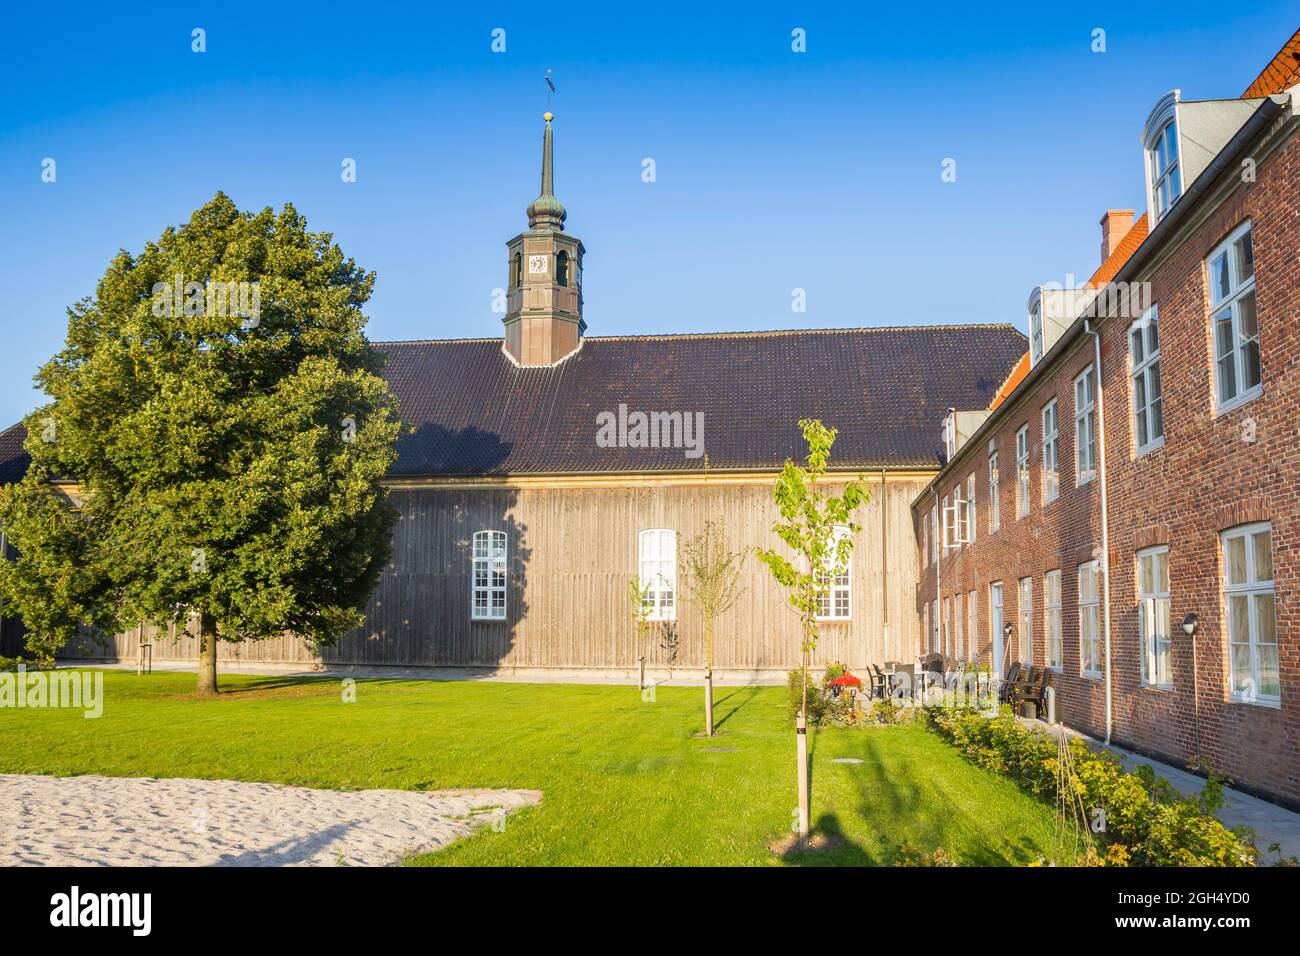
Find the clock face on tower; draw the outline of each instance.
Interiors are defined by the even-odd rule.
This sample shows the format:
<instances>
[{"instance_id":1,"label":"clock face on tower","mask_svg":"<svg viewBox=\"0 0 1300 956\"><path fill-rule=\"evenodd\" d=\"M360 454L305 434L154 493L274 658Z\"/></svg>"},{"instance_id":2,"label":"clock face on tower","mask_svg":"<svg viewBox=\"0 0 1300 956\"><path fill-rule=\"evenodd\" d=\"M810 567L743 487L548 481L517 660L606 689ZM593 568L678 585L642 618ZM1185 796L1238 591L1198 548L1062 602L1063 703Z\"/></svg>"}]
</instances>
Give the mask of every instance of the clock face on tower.
<instances>
[{"instance_id":1,"label":"clock face on tower","mask_svg":"<svg viewBox=\"0 0 1300 956\"><path fill-rule=\"evenodd\" d=\"M529 264L529 274L545 274L547 271L547 255L530 255L528 260Z\"/></svg>"}]
</instances>

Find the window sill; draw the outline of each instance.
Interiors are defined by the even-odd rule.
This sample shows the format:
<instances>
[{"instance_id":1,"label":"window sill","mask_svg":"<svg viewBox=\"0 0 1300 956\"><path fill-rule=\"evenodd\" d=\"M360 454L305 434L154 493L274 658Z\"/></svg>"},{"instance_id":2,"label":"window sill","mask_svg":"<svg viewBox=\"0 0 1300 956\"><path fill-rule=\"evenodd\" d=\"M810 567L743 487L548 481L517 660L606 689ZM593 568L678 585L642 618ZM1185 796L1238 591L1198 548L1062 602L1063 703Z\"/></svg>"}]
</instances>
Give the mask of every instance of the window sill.
<instances>
[{"instance_id":1,"label":"window sill","mask_svg":"<svg viewBox=\"0 0 1300 956\"><path fill-rule=\"evenodd\" d=\"M1170 694L1174 692L1174 685L1171 683L1160 683L1160 684L1145 682L1140 682L1140 689L1159 693Z\"/></svg>"},{"instance_id":2,"label":"window sill","mask_svg":"<svg viewBox=\"0 0 1300 956\"><path fill-rule=\"evenodd\" d=\"M471 617L471 623L483 623L487 624L496 623L506 623L506 617L502 616L503 617Z\"/></svg>"},{"instance_id":3,"label":"window sill","mask_svg":"<svg viewBox=\"0 0 1300 956\"><path fill-rule=\"evenodd\" d=\"M1275 700L1271 699L1262 699L1248 700L1239 696L1231 695L1228 702L1235 704L1258 707L1273 710L1281 710L1281 703L1280 698Z\"/></svg>"},{"instance_id":4,"label":"window sill","mask_svg":"<svg viewBox=\"0 0 1300 956\"><path fill-rule=\"evenodd\" d=\"M1094 681L1100 681L1103 677L1103 673L1100 671L1094 671L1084 670L1079 673L1082 678Z\"/></svg>"},{"instance_id":5,"label":"window sill","mask_svg":"<svg viewBox=\"0 0 1300 956\"><path fill-rule=\"evenodd\" d=\"M1142 458L1164 447L1164 437L1162 436L1145 446L1134 449L1134 460Z\"/></svg>"},{"instance_id":6,"label":"window sill","mask_svg":"<svg viewBox=\"0 0 1300 956\"><path fill-rule=\"evenodd\" d=\"M842 617L824 617L818 616L814 619L819 623L850 623L852 619L850 616Z\"/></svg>"},{"instance_id":7,"label":"window sill","mask_svg":"<svg viewBox=\"0 0 1300 956\"><path fill-rule=\"evenodd\" d=\"M1089 484L1095 480L1096 475L1095 471L1086 473L1080 476L1076 475L1076 488Z\"/></svg>"},{"instance_id":8,"label":"window sill","mask_svg":"<svg viewBox=\"0 0 1300 956\"><path fill-rule=\"evenodd\" d=\"M1216 406L1215 411L1215 417L1217 418L1238 409L1263 395L1263 389L1262 384L1224 403Z\"/></svg>"}]
</instances>

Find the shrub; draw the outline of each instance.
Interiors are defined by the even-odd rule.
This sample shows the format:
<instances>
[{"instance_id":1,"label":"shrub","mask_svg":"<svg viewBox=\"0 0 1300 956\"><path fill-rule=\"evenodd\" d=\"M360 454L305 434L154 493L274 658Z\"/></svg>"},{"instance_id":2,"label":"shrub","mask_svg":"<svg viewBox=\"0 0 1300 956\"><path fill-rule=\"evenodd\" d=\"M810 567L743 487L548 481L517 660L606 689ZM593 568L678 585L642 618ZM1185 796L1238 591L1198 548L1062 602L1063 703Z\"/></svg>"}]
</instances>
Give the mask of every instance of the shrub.
<instances>
[{"instance_id":1,"label":"shrub","mask_svg":"<svg viewBox=\"0 0 1300 956\"><path fill-rule=\"evenodd\" d=\"M810 673L807 691L807 717L809 725L816 726L821 724L827 715L827 699L821 687L817 685L814 677ZM788 681L788 695L792 717L797 717L800 710L802 687L802 670L797 668L789 672Z\"/></svg>"},{"instance_id":2,"label":"shrub","mask_svg":"<svg viewBox=\"0 0 1300 956\"><path fill-rule=\"evenodd\" d=\"M1256 864L1257 854L1252 841L1226 827L1212 815L1222 803L1222 778L1213 774L1199 795L1184 797L1147 767L1128 774L1116 756L1108 752L1092 753L1078 737L1067 740L1075 772L1075 783L1085 808L1104 811L1105 832L1097 835L1103 842L1102 852L1088 861L1112 865L1165 866L1248 866ZM928 708L924 710L926 725L954 745L980 766L1008 775L1027 790L1046 800L1055 801L1060 743L1054 738L1022 726L1006 708L992 719L970 708Z\"/></svg>"}]
</instances>

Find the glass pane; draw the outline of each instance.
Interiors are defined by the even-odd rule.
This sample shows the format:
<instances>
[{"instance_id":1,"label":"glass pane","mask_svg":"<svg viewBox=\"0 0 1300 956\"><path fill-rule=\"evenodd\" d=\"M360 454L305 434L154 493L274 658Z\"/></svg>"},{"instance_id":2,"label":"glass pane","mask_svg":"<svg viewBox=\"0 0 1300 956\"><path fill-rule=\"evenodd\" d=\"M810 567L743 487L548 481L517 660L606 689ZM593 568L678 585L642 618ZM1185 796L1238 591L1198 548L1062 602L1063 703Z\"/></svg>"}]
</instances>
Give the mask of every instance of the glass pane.
<instances>
[{"instance_id":1,"label":"glass pane","mask_svg":"<svg viewBox=\"0 0 1300 956\"><path fill-rule=\"evenodd\" d=\"M1163 421L1162 400L1158 398L1153 402L1151 409L1151 432L1152 440L1158 439L1163 437Z\"/></svg>"},{"instance_id":2,"label":"glass pane","mask_svg":"<svg viewBox=\"0 0 1300 956\"><path fill-rule=\"evenodd\" d=\"M1140 593L1147 596L1153 592L1153 582L1154 556L1150 555L1145 555L1139 558L1139 585Z\"/></svg>"},{"instance_id":3,"label":"glass pane","mask_svg":"<svg viewBox=\"0 0 1300 956\"><path fill-rule=\"evenodd\" d=\"M1139 326L1131 331L1130 340L1130 344L1132 360L1134 365L1140 364L1144 357L1144 349L1142 332Z\"/></svg>"},{"instance_id":4,"label":"glass pane","mask_svg":"<svg viewBox=\"0 0 1300 956\"><path fill-rule=\"evenodd\" d=\"M1153 579L1156 592L1163 593L1168 592L1169 588L1168 569L1168 551L1161 551L1153 554L1153 564L1154 572Z\"/></svg>"},{"instance_id":5,"label":"glass pane","mask_svg":"<svg viewBox=\"0 0 1300 956\"><path fill-rule=\"evenodd\" d=\"M1229 585L1245 584L1247 580L1246 561L1246 544L1244 536L1237 535L1228 539L1226 546L1226 574Z\"/></svg>"},{"instance_id":6,"label":"glass pane","mask_svg":"<svg viewBox=\"0 0 1300 956\"><path fill-rule=\"evenodd\" d=\"M1240 644L1234 644L1231 649L1231 687L1234 693L1242 693L1253 688L1251 676L1250 649L1248 645Z\"/></svg>"},{"instance_id":7,"label":"glass pane","mask_svg":"<svg viewBox=\"0 0 1300 956\"><path fill-rule=\"evenodd\" d=\"M1257 338L1258 334L1258 328L1255 297L1253 290L1241 298L1238 303L1238 324L1241 340Z\"/></svg>"},{"instance_id":8,"label":"glass pane","mask_svg":"<svg viewBox=\"0 0 1300 956\"><path fill-rule=\"evenodd\" d=\"M1253 276L1253 247L1251 233L1247 231L1234 245L1235 258L1237 270L1237 278L1238 284Z\"/></svg>"},{"instance_id":9,"label":"glass pane","mask_svg":"<svg viewBox=\"0 0 1300 956\"><path fill-rule=\"evenodd\" d=\"M1241 595L1234 595L1229 598L1229 611L1230 639L1235 643L1249 643L1249 600L1247 596Z\"/></svg>"},{"instance_id":10,"label":"glass pane","mask_svg":"<svg viewBox=\"0 0 1300 956\"><path fill-rule=\"evenodd\" d=\"M1180 167L1176 167L1170 174L1169 179L1171 196L1174 200L1181 194L1181 180Z\"/></svg>"},{"instance_id":11,"label":"glass pane","mask_svg":"<svg viewBox=\"0 0 1300 956\"><path fill-rule=\"evenodd\" d=\"M1253 596L1256 616L1256 640L1259 645L1273 645L1277 643L1274 594L1258 594Z\"/></svg>"},{"instance_id":12,"label":"glass pane","mask_svg":"<svg viewBox=\"0 0 1300 956\"><path fill-rule=\"evenodd\" d=\"M1147 327L1147 337L1148 345L1147 349L1148 353L1155 353L1159 348L1158 320L1152 318Z\"/></svg>"},{"instance_id":13,"label":"glass pane","mask_svg":"<svg viewBox=\"0 0 1300 956\"><path fill-rule=\"evenodd\" d=\"M1212 260L1211 267L1211 289L1213 302L1218 303L1228 296L1231 287L1228 269L1228 259L1226 253L1221 253Z\"/></svg>"},{"instance_id":14,"label":"glass pane","mask_svg":"<svg viewBox=\"0 0 1300 956\"><path fill-rule=\"evenodd\" d=\"M1176 162L1178 157L1177 139L1174 122L1170 122L1165 129L1164 139L1166 144L1166 151L1167 161L1170 163Z\"/></svg>"},{"instance_id":15,"label":"glass pane","mask_svg":"<svg viewBox=\"0 0 1300 956\"><path fill-rule=\"evenodd\" d=\"M1271 552L1271 534L1268 530L1251 534L1254 563L1254 581L1271 581L1273 577L1273 564Z\"/></svg>"},{"instance_id":16,"label":"glass pane","mask_svg":"<svg viewBox=\"0 0 1300 956\"><path fill-rule=\"evenodd\" d=\"M1258 686L1257 690L1260 695L1272 697L1280 697L1280 687L1278 663L1278 649L1276 645L1260 646L1256 654L1256 660L1258 671Z\"/></svg>"}]
</instances>

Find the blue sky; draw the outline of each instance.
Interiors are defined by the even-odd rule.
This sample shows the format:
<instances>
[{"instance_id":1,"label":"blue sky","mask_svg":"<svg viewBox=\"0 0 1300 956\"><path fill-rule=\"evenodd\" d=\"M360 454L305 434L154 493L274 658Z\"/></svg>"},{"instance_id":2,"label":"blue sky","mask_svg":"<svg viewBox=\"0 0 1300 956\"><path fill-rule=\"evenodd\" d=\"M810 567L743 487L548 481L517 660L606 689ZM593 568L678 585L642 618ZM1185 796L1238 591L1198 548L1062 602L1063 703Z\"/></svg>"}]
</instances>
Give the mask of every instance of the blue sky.
<instances>
[{"instance_id":1,"label":"blue sky","mask_svg":"<svg viewBox=\"0 0 1300 956\"><path fill-rule=\"evenodd\" d=\"M546 67L555 70L556 191L569 210L568 228L588 247L584 283L589 335L1021 320L1031 284L1089 274L1097 264L1102 210L1143 205L1139 127L1160 95L1178 86L1188 98L1237 96L1296 27L1294 4L1183 3L1175 16L1155 4L1008 5L999 11L931 3L876 9L755 1L733 14L696 4L437 5L197 3L9 6L0 30L0 280L6 290L5 347L0 353L0 422L11 423L40 402L30 376L62 344L68 305L91 292L117 248L136 250L222 189L246 210L290 202L379 278L369 310L373 340L499 336L491 291L506 281L505 241L525 227L524 207L536 195ZM357 160L357 183L340 181L343 158ZM207 53L190 51L194 27L206 29ZM791 30L806 30L807 53L791 52ZM57 182L40 181L45 157L57 161ZM806 289L807 312L791 312L794 288ZM491 52L493 29L506 30L506 53ZM956 159L956 182L940 181L945 158ZM1090 50L1095 28L1106 30L1106 53ZM646 157L655 159L657 182L641 181Z\"/></svg>"}]
</instances>

